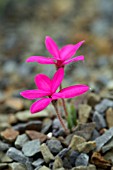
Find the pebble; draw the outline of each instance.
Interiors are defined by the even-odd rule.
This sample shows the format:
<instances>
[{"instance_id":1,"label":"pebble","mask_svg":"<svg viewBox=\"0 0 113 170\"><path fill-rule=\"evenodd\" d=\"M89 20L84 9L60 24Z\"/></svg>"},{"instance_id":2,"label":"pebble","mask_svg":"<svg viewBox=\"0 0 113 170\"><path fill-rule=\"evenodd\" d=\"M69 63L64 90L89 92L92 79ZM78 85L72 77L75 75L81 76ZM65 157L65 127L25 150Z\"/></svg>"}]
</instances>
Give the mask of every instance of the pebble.
<instances>
[{"instance_id":1,"label":"pebble","mask_svg":"<svg viewBox=\"0 0 113 170\"><path fill-rule=\"evenodd\" d=\"M75 135L80 136L87 140L89 140L91 138L93 130L95 129L95 123L93 122L89 123L87 123L81 124L81 123L77 125L77 126L74 132L72 133Z\"/></svg>"},{"instance_id":2,"label":"pebble","mask_svg":"<svg viewBox=\"0 0 113 170\"><path fill-rule=\"evenodd\" d=\"M56 156L53 164L53 170L55 170L59 168L62 168L63 167L63 163L60 157L58 156Z\"/></svg>"},{"instance_id":3,"label":"pebble","mask_svg":"<svg viewBox=\"0 0 113 170\"><path fill-rule=\"evenodd\" d=\"M1 132L1 137L7 141L10 142L14 142L19 134L19 132L18 131L11 128L9 128Z\"/></svg>"},{"instance_id":4,"label":"pebble","mask_svg":"<svg viewBox=\"0 0 113 170\"><path fill-rule=\"evenodd\" d=\"M23 164L15 162L8 164L9 168L12 170L27 170L27 169Z\"/></svg>"},{"instance_id":5,"label":"pebble","mask_svg":"<svg viewBox=\"0 0 113 170\"><path fill-rule=\"evenodd\" d=\"M9 150L7 151L7 155L12 159L23 164L25 164L28 160L28 158L19 150L13 147L9 148Z\"/></svg>"},{"instance_id":6,"label":"pebble","mask_svg":"<svg viewBox=\"0 0 113 170\"><path fill-rule=\"evenodd\" d=\"M4 170L3 169L8 167L8 164L6 163L0 163L0 170Z\"/></svg>"},{"instance_id":7,"label":"pebble","mask_svg":"<svg viewBox=\"0 0 113 170\"><path fill-rule=\"evenodd\" d=\"M113 149L113 136L110 141L106 142L108 143L106 144L102 147L102 153L104 153L112 149Z\"/></svg>"},{"instance_id":8,"label":"pebble","mask_svg":"<svg viewBox=\"0 0 113 170\"><path fill-rule=\"evenodd\" d=\"M71 170L96 170L96 166L94 165L90 165L88 166L80 166L72 168Z\"/></svg>"},{"instance_id":9,"label":"pebble","mask_svg":"<svg viewBox=\"0 0 113 170\"><path fill-rule=\"evenodd\" d=\"M84 123L86 123L87 122L90 115L91 109L92 109L91 106L90 106L86 104L83 104L79 106L78 113L79 122Z\"/></svg>"},{"instance_id":10,"label":"pebble","mask_svg":"<svg viewBox=\"0 0 113 170\"><path fill-rule=\"evenodd\" d=\"M48 146L44 143L40 146L40 150L44 159L46 163L48 163L52 160L54 160L54 156L53 155L50 151Z\"/></svg>"},{"instance_id":11,"label":"pebble","mask_svg":"<svg viewBox=\"0 0 113 170\"><path fill-rule=\"evenodd\" d=\"M64 158L70 149L69 148L65 148L61 150L58 154L58 155L62 160Z\"/></svg>"},{"instance_id":12,"label":"pebble","mask_svg":"<svg viewBox=\"0 0 113 170\"><path fill-rule=\"evenodd\" d=\"M75 162L75 166L88 166L89 160L89 156L87 154L83 153L81 153L78 157Z\"/></svg>"},{"instance_id":13,"label":"pebble","mask_svg":"<svg viewBox=\"0 0 113 170\"><path fill-rule=\"evenodd\" d=\"M96 148L96 142L94 141L87 141L89 142L84 142L81 144L77 145L77 149L79 152L88 153Z\"/></svg>"},{"instance_id":14,"label":"pebble","mask_svg":"<svg viewBox=\"0 0 113 170\"><path fill-rule=\"evenodd\" d=\"M29 141L29 139L27 135L25 134L21 134L23 135L18 135L17 140L16 138L15 144L16 148L20 149L21 148L22 148L25 143Z\"/></svg>"},{"instance_id":15,"label":"pebble","mask_svg":"<svg viewBox=\"0 0 113 170\"><path fill-rule=\"evenodd\" d=\"M36 131L31 130L27 130L26 133L29 137L30 139L34 140L35 139L39 139L41 141L39 142L43 142L47 139L47 135L44 134Z\"/></svg>"},{"instance_id":16,"label":"pebble","mask_svg":"<svg viewBox=\"0 0 113 170\"><path fill-rule=\"evenodd\" d=\"M113 136L113 127L111 128L104 133L104 134L99 137L95 139L96 145L96 151L102 150L101 149Z\"/></svg>"},{"instance_id":17,"label":"pebble","mask_svg":"<svg viewBox=\"0 0 113 170\"><path fill-rule=\"evenodd\" d=\"M45 166L41 166L43 167L39 168L39 170L51 170L47 167Z\"/></svg>"},{"instance_id":18,"label":"pebble","mask_svg":"<svg viewBox=\"0 0 113 170\"><path fill-rule=\"evenodd\" d=\"M77 150L78 149L77 146L78 145L86 141L84 138L76 135L75 134L72 138L71 142L70 143L69 148L71 148L73 150Z\"/></svg>"},{"instance_id":19,"label":"pebble","mask_svg":"<svg viewBox=\"0 0 113 170\"><path fill-rule=\"evenodd\" d=\"M111 108L107 109L106 114L106 121L109 128L112 127L113 127L113 108L109 107Z\"/></svg>"},{"instance_id":20,"label":"pebble","mask_svg":"<svg viewBox=\"0 0 113 170\"><path fill-rule=\"evenodd\" d=\"M93 108L98 102L99 104L100 98L100 96L94 93L89 93L87 100L88 105L92 106Z\"/></svg>"},{"instance_id":21,"label":"pebble","mask_svg":"<svg viewBox=\"0 0 113 170\"><path fill-rule=\"evenodd\" d=\"M55 139L50 139L49 141L48 139L46 143L50 150L53 154L58 154L63 148L60 141Z\"/></svg>"},{"instance_id":22,"label":"pebble","mask_svg":"<svg viewBox=\"0 0 113 170\"><path fill-rule=\"evenodd\" d=\"M4 153L3 154L0 161L3 163L8 163L12 162L12 159Z\"/></svg>"},{"instance_id":23,"label":"pebble","mask_svg":"<svg viewBox=\"0 0 113 170\"><path fill-rule=\"evenodd\" d=\"M0 142L0 151L4 151L8 150L10 146L8 146L10 145L1 141Z\"/></svg>"},{"instance_id":24,"label":"pebble","mask_svg":"<svg viewBox=\"0 0 113 170\"><path fill-rule=\"evenodd\" d=\"M35 155L35 154L40 152L40 142L37 138L36 140L29 141L24 144L22 148L22 150L25 156L30 157Z\"/></svg>"},{"instance_id":25,"label":"pebble","mask_svg":"<svg viewBox=\"0 0 113 170\"><path fill-rule=\"evenodd\" d=\"M52 120L50 118L46 118L43 120L41 132L45 134L47 133L52 126Z\"/></svg>"},{"instance_id":26,"label":"pebble","mask_svg":"<svg viewBox=\"0 0 113 170\"><path fill-rule=\"evenodd\" d=\"M105 120L103 116L104 115L99 114L96 110L93 114L93 116L92 121L96 123L96 129L99 130L106 127L107 125Z\"/></svg>"},{"instance_id":27,"label":"pebble","mask_svg":"<svg viewBox=\"0 0 113 170\"><path fill-rule=\"evenodd\" d=\"M95 140L96 138L100 136L100 133L95 129L92 134L91 139L91 140Z\"/></svg>"},{"instance_id":28,"label":"pebble","mask_svg":"<svg viewBox=\"0 0 113 170\"><path fill-rule=\"evenodd\" d=\"M106 160L111 161L112 165L113 163L113 150L112 150L108 152L104 155L104 157Z\"/></svg>"},{"instance_id":29,"label":"pebble","mask_svg":"<svg viewBox=\"0 0 113 170\"><path fill-rule=\"evenodd\" d=\"M75 151L71 151L70 155L69 159L70 157L70 162L73 168L75 166L75 162L77 158L80 154L79 152Z\"/></svg>"},{"instance_id":30,"label":"pebble","mask_svg":"<svg viewBox=\"0 0 113 170\"><path fill-rule=\"evenodd\" d=\"M13 129L20 131L18 132L23 133L27 130L33 130L40 131L42 126L42 122L38 120L34 121L30 121L27 123L20 123L12 127L15 128Z\"/></svg>"},{"instance_id":31,"label":"pebble","mask_svg":"<svg viewBox=\"0 0 113 170\"><path fill-rule=\"evenodd\" d=\"M19 111L23 109L24 108L24 104L22 99L14 98L11 98L7 99L5 103L7 107L12 109L16 111Z\"/></svg>"},{"instance_id":32,"label":"pebble","mask_svg":"<svg viewBox=\"0 0 113 170\"><path fill-rule=\"evenodd\" d=\"M31 164L36 167L40 167L40 164L41 166L44 162L45 161L41 158L38 159Z\"/></svg>"}]
</instances>

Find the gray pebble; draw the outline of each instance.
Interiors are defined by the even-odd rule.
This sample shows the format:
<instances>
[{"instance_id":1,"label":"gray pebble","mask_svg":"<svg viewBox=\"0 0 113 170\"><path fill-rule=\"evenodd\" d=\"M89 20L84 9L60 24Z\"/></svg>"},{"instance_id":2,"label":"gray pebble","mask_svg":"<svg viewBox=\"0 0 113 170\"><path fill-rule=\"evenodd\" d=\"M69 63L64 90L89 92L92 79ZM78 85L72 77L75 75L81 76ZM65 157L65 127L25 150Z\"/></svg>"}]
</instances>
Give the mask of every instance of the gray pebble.
<instances>
[{"instance_id":1,"label":"gray pebble","mask_svg":"<svg viewBox=\"0 0 113 170\"><path fill-rule=\"evenodd\" d=\"M41 158L38 159L31 164L36 167L40 167L40 164L41 166L44 162L45 161Z\"/></svg>"},{"instance_id":2,"label":"gray pebble","mask_svg":"<svg viewBox=\"0 0 113 170\"><path fill-rule=\"evenodd\" d=\"M27 135L25 134L21 134L23 135L18 135L17 140L16 138L15 144L16 148L20 149L21 148L22 148L25 143L29 141L29 139Z\"/></svg>"},{"instance_id":3,"label":"gray pebble","mask_svg":"<svg viewBox=\"0 0 113 170\"><path fill-rule=\"evenodd\" d=\"M9 149L9 145L8 144L1 141L0 142L0 151L4 151Z\"/></svg>"},{"instance_id":4,"label":"gray pebble","mask_svg":"<svg viewBox=\"0 0 113 170\"><path fill-rule=\"evenodd\" d=\"M60 141L55 139L50 139L52 140L48 140L46 143L52 153L55 154L59 153L63 148Z\"/></svg>"},{"instance_id":5,"label":"gray pebble","mask_svg":"<svg viewBox=\"0 0 113 170\"><path fill-rule=\"evenodd\" d=\"M81 153L78 157L75 162L75 166L87 166L89 162L89 156L87 154L83 153Z\"/></svg>"},{"instance_id":6,"label":"gray pebble","mask_svg":"<svg viewBox=\"0 0 113 170\"><path fill-rule=\"evenodd\" d=\"M36 140L29 141L24 144L22 148L22 150L24 154L24 155L29 157L33 156L37 153L40 152L40 141L36 139Z\"/></svg>"},{"instance_id":7,"label":"gray pebble","mask_svg":"<svg viewBox=\"0 0 113 170\"><path fill-rule=\"evenodd\" d=\"M97 123L96 124L96 129L99 130L106 127L107 125L105 120L103 116L104 115L99 114L96 110L93 115L93 119L92 117L93 122Z\"/></svg>"}]
</instances>

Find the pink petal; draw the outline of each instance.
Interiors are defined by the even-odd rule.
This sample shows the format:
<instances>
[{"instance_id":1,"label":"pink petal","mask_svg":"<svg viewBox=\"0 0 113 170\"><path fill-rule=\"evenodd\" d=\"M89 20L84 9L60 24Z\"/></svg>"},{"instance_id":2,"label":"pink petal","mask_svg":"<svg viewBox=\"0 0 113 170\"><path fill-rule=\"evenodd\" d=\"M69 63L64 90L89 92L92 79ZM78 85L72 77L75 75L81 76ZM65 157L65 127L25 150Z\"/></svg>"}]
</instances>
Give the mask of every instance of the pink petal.
<instances>
[{"instance_id":1,"label":"pink petal","mask_svg":"<svg viewBox=\"0 0 113 170\"><path fill-rule=\"evenodd\" d=\"M27 62L37 62L41 64L55 64L54 61L54 59L41 56L33 56L29 57L26 61Z\"/></svg>"},{"instance_id":2,"label":"pink petal","mask_svg":"<svg viewBox=\"0 0 113 170\"><path fill-rule=\"evenodd\" d=\"M36 74L35 81L35 82L38 88L45 91L49 91L50 93L51 87L51 79L47 76L44 74L38 74L37 76Z\"/></svg>"},{"instance_id":3,"label":"pink petal","mask_svg":"<svg viewBox=\"0 0 113 170\"><path fill-rule=\"evenodd\" d=\"M33 103L30 108L31 113L34 113L42 111L44 109L51 103L52 99L48 98L44 98L40 100Z\"/></svg>"},{"instance_id":4,"label":"pink petal","mask_svg":"<svg viewBox=\"0 0 113 170\"><path fill-rule=\"evenodd\" d=\"M52 99L65 98L72 98L80 95L83 94L89 90L89 87L86 85L73 85L75 86L71 86L63 89L58 93L55 93L52 97Z\"/></svg>"},{"instance_id":5,"label":"pink petal","mask_svg":"<svg viewBox=\"0 0 113 170\"><path fill-rule=\"evenodd\" d=\"M67 45L60 49L60 55L62 60L66 60L70 58L75 55L76 52L84 42L85 41L82 41L74 45L69 44L71 45Z\"/></svg>"},{"instance_id":6,"label":"pink petal","mask_svg":"<svg viewBox=\"0 0 113 170\"><path fill-rule=\"evenodd\" d=\"M39 98L46 96L50 95L49 94L49 92L46 92L42 90L36 90L38 89L34 90L26 90L20 93L21 97L22 95L23 97L28 99L31 100Z\"/></svg>"},{"instance_id":7,"label":"pink petal","mask_svg":"<svg viewBox=\"0 0 113 170\"><path fill-rule=\"evenodd\" d=\"M58 69L56 73L54 75L52 81L52 93L54 93L57 89L61 83L64 77L64 70L65 69L62 68Z\"/></svg>"},{"instance_id":8,"label":"pink petal","mask_svg":"<svg viewBox=\"0 0 113 170\"><path fill-rule=\"evenodd\" d=\"M57 45L53 39L51 37L47 36L46 35L45 44L47 49L51 55L57 59L59 59L59 50Z\"/></svg>"},{"instance_id":9,"label":"pink petal","mask_svg":"<svg viewBox=\"0 0 113 170\"><path fill-rule=\"evenodd\" d=\"M84 56L79 56L75 57L66 61L64 61L63 65L64 65L68 64L72 62L76 62L82 60L84 60Z\"/></svg>"}]
</instances>

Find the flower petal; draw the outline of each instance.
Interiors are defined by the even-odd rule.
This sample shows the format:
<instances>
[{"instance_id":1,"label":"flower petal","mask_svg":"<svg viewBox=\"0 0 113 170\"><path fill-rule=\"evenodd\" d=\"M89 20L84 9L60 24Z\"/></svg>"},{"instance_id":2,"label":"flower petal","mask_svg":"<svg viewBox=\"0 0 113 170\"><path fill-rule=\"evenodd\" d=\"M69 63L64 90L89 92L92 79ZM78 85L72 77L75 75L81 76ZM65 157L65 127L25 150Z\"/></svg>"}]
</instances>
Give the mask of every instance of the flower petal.
<instances>
[{"instance_id":1,"label":"flower petal","mask_svg":"<svg viewBox=\"0 0 113 170\"><path fill-rule=\"evenodd\" d=\"M44 109L51 103L52 99L48 98L44 98L42 99L37 101L32 104L30 108L31 113L34 113L42 111Z\"/></svg>"},{"instance_id":2,"label":"flower petal","mask_svg":"<svg viewBox=\"0 0 113 170\"><path fill-rule=\"evenodd\" d=\"M26 58L26 62L37 62L41 64L55 64L54 61L54 59L53 58L49 58L41 56L33 56L29 57L27 60Z\"/></svg>"},{"instance_id":3,"label":"flower petal","mask_svg":"<svg viewBox=\"0 0 113 170\"><path fill-rule=\"evenodd\" d=\"M60 49L60 55L62 60L66 60L70 58L75 55L76 52L84 42L85 41L82 41L74 45L71 44L67 45Z\"/></svg>"},{"instance_id":4,"label":"flower petal","mask_svg":"<svg viewBox=\"0 0 113 170\"><path fill-rule=\"evenodd\" d=\"M42 90L36 90L38 89L34 90L26 90L20 93L21 97L22 95L23 97L28 99L31 100L39 98L46 96L50 95L48 94L50 93Z\"/></svg>"},{"instance_id":5,"label":"flower petal","mask_svg":"<svg viewBox=\"0 0 113 170\"><path fill-rule=\"evenodd\" d=\"M35 80L36 86L40 89L45 91L49 91L50 93L51 89L51 79L47 76L44 74L39 74L35 76Z\"/></svg>"},{"instance_id":6,"label":"flower petal","mask_svg":"<svg viewBox=\"0 0 113 170\"><path fill-rule=\"evenodd\" d=\"M63 65L64 65L68 64L72 62L76 62L82 60L84 60L84 56L79 56L75 57L66 61L64 61Z\"/></svg>"},{"instance_id":7,"label":"flower petal","mask_svg":"<svg viewBox=\"0 0 113 170\"><path fill-rule=\"evenodd\" d=\"M51 90L52 88L52 93L54 93L57 89L61 83L64 77L64 70L65 69L61 68L59 69L58 69L56 73L54 75L52 81L52 85Z\"/></svg>"},{"instance_id":8,"label":"flower petal","mask_svg":"<svg viewBox=\"0 0 113 170\"><path fill-rule=\"evenodd\" d=\"M88 91L89 90L89 86L85 85L73 85L75 86L71 86L63 89L59 92L54 94L52 97L52 99L65 98L72 98L80 95Z\"/></svg>"},{"instance_id":9,"label":"flower petal","mask_svg":"<svg viewBox=\"0 0 113 170\"><path fill-rule=\"evenodd\" d=\"M51 55L57 59L59 59L59 50L57 45L53 39L51 37L47 36L46 35L45 44L47 49Z\"/></svg>"}]
</instances>

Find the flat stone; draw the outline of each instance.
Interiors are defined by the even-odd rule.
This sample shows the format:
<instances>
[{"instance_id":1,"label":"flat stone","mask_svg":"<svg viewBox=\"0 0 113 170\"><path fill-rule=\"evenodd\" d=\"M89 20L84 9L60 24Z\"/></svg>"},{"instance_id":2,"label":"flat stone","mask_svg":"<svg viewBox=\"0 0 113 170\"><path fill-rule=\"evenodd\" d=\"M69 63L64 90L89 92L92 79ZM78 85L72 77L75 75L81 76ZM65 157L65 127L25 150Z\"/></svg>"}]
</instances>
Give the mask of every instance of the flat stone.
<instances>
[{"instance_id":1,"label":"flat stone","mask_svg":"<svg viewBox=\"0 0 113 170\"><path fill-rule=\"evenodd\" d=\"M53 155L50 151L48 146L44 143L40 146L40 150L44 159L46 163L48 163L52 160L54 160L54 156Z\"/></svg>"},{"instance_id":2,"label":"flat stone","mask_svg":"<svg viewBox=\"0 0 113 170\"><path fill-rule=\"evenodd\" d=\"M8 146L10 145L1 141L0 142L0 151L4 151L8 150L10 146Z\"/></svg>"},{"instance_id":3,"label":"flat stone","mask_svg":"<svg viewBox=\"0 0 113 170\"><path fill-rule=\"evenodd\" d=\"M96 129L99 130L106 127L107 125L105 120L103 116L104 115L99 114L96 110L93 114L93 118L92 119L94 123L95 121L96 125Z\"/></svg>"},{"instance_id":4,"label":"flat stone","mask_svg":"<svg viewBox=\"0 0 113 170\"><path fill-rule=\"evenodd\" d=\"M95 124L93 121L92 123L88 123L82 124L81 123L77 125L77 128L76 126L74 133L73 131L73 135L81 136L82 137L87 140L89 140L91 138L93 130L95 129Z\"/></svg>"},{"instance_id":5,"label":"flat stone","mask_svg":"<svg viewBox=\"0 0 113 170\"><path fill-rule=\"evenodd\" d=\"M84 138L76 135L75 134L72 138L72 139L69 146L72 150L77 150L78 149L77 146L78 145L86 141Z\"/></svg>"},{"instance_id":6,"label":"flat stone","mask_svg":"<svg viewBox=\"0 0 113 170\"><path fill-rule=\"evenodd\" d=\"M55 170L59 168L62 168L63 167L63 163L60 157L58 156L56 156L53 164L53 170Z\"/></svg>"},{"instance_id":7,"label":"flat stone","mask_svg":"<svg viewBox=\"0 0 113 170\"><path fill-rule=\"evenodd\" d=\"M41 158L38 159L32 163L33 166L38 167L44 163L44 160Z\"/></svg>"},{"instance_id":8,"label":"flat stone","mask_svg":"<svg viewBox=\"0 0 113 170\"><path fill-rule=\"evenodd\" d=\"M28 161L28 158L19 150L13 147L9 148L9 150L7 151L7 155L13 160L21 163L24 164Z\"/></svg>"},{"instance_id":9,"label":"flat stone","mask_svg":"<svg viewBox=\"0 0 113 170\"><path fill-rule=\"evenodd\" d=\"M100 98L100 96L94 93L89 93L88 96L87 101L88 105L92 106L93 108L98 102L99 104Z\"/></svg>"},{"instance_id":10,"label":"flat stone","mask_svg":"<svg viewBox=\"0 0 113 170\"><path fill-rule=\"evenodd\" d=\"M51 170L47 167L45 166L41 166L43 167L39 168L39 170Z\"/></svg>"},{"instance_id":11,"label":"flat stone","mask_svg":"<svg viewBox=\"0 0 113 170\"><path fill-rule=\"evenodd\" d=\"M109 128L112 127L113 127L113 108L109 108L108 110L107 108L106 115L106 121Z\"/></svg>"},{"instance_id":12,"label":"flat stone","mask_svg":"<svg viewBox=\"0 0 113 170\"><path fill-rule=\"evenodd\" d=\"M27 130L26 133L29 137L30 139L34 140L35 139L39 139L41 141L39 142L43 142L47 139L47 135L44 134L33 130Z\"/></svg>"},{"instance_id":13,"label":"flat stone","mask_svg":"<svg viewBox=\"0 0 113 170\"><path fill-rule=\"evenodd\" d=\"M22 150L24 154L24 155L29 157L33 156L37 153L40 152L40 142L37 138L36 140L29 141L24 144L22 148Z\"/></svg>"},{"instance_id":14,"label":"flat stone","mask_svg":"<svg viewBox=\"0 0 113 170\"><path fill-rule=\"evenodd\" d=\"M42 133L46 134L52 126L52 120L50 118L46 118L43 120L41 132Z\"/></svg>"},{"instance_id":15,"label":"flat stone","mask_svg":"<svg viewBox=\"0 0 113 170\"><path fill-rule=\"evenodd\" d=\"M87 154L83 153L81 153L78 157L75 162L75 166L88 166L89 160L89 156Z\"/></svg>"},{"instance_id":16,"label":"flat stone","mask_svg":"<svg viewBox=\"0 0 113 170\"><path fill-rule=\"evenodd\" d=\"M104 133L104 134L99 137L95 139L96 145L96 151L100 151L103 146L113 137L113 127L111 128Z\"/></svg>"},{"instance_id":17,"label":"flat stone","mask_svg":"<svg viewBox=\"0 0 113 170\"><path fill-rule=\"evenodd\" d=\"M87 122L90 115L91 109L92 109L91 106L84 104L83 104L79 106L78 111L79 122L82 123L86 123Z\"/></svg>"},{"instance_id":18,"label":"flat stone","mask_svg":"<svg viewBox=\"0 0 113 170\"><path fill-rule=\"evenodd\" d=\"M12 127L15 128L13 129L20 131L18 132L23 133L27 130L33 130L40 131L42 126L42 122L38 120L34 121L30 121L27 123L20 123Z\"/></svg>"},{"instance_id":19,"label":"flat stone","mask_svg":"<svg viewBox=\"0 0 113 170\"><path fill-rule=\"evenodd\" d=\"M24 104L22 99L14 98L10 98L8 99L7 99L5 103L7 107L8 107L17 111L22 110L24 108Z\"/></svg>"},{"instance_id":20,"label":"flat stone","mask_svg":"<svg viewBox=\"0 0 113 170\"><path fill-rule=\"evenodd\" d=\"M1 137L7 141L10 142L14 142L19 134L19 132L18 131L11 128L9 128L1 132Z\"/></svg>"},{"instance_id":21,"label":"flat stone","mask_svg":"<svg viewBox=\"0 0 113 170\"><path fill-rule=\"evenodd\" d=\"M113 138L110 138L112 139L108 141L102 148L102 153L104 153L112 149L113 149Z\"/></svg>"},{"instance_id":22,"label":"flat stone","mask_svg":"<svg viewBox=\"0 0 113 170\"><path fill-rule=\"evenodd\" d=\"M72 168L71 170L96 170L96 166L94 165L90 165L88 166L80 166Z\"/></svg>"},{"instance_id":23,"label":"flat stone","mask_svg":"<svg viewBox=\"0 0 113 170\"><path fill-rule=\"evenodd\" d=\"M23 164L15 162L8 164L9 168L12 170L27 170L27 169Z\"/></svg>"},{"instance_id":24,"label":"flat stone","mask_svg":"<svg viewBox=\"0 0 113 170\"><path fill-rule=\"evenodd\" d=\"M50 150L53 154L58 154L63 148L60 141L55 139L50 139L49 141L48 139L46 143Z\"/></svg>"},{"instance_id":25,"label":"flat stone","mask_svg":"<svg viewBox=\"0 0 113 170\"><path fill-rule=\"evenodd\" d=\"M80 144L77 145L77 149L79 152L88 153L96 148L96 142L94 141L87 141L89 142L84 142Z\"/></svg>"},{"instance_id":26,"label":"flat stone","mask_svg":"<svg viewBox=\"0 0 113 170\"><path fill-rule=\"evenodd\" d=\"M22 148L25 143L29 141L29 139L27 135L25 134L21 134L23 135L18 135L17 140L16 138L15 144L16 148L20 149L21 148Z\"/></svg>"}]
</instances>

